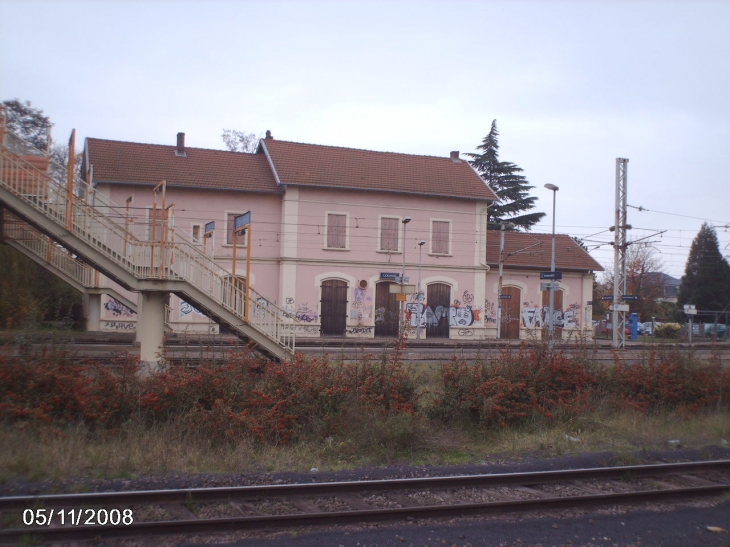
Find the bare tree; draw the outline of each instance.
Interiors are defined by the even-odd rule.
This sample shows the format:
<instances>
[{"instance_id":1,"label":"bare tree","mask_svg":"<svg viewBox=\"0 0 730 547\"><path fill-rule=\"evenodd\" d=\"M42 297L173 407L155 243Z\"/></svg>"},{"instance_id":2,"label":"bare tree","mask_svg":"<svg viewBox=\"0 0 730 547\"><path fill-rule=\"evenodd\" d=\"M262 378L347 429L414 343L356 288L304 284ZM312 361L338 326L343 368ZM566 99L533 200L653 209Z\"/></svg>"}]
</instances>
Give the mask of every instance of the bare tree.
<instances>
[{"instance_id":1,"label":"bare tree","mask_svg":"<svg viewBox=\"0 0 730 547\"><path fill-rule=\"evenodd\" d=\"M639 297L638 301L630 302L632 312L638 313L640 320L645 321L654 316L661 316L663 311L659 299L663 297L664 291L662 275L664 266L655 248L645 244L638 243L628 247L627 256L626 280L628 293ZM609 268L604 273L604 280L603 285L605 294L613 294L613 268Z\"/></svg>"},{"instance_id":2,"label":"bare tree","mask_svg":"<svg viewBox=\"0 0 730 547\"><path fill-rule=\"evenodd\" d=\"M253 133L246 133L242 131L223 129L222 138L229 151L247 153L254 153L258 145L258 141L262 136L257 136Z\"/></svg>"}]
</instances>

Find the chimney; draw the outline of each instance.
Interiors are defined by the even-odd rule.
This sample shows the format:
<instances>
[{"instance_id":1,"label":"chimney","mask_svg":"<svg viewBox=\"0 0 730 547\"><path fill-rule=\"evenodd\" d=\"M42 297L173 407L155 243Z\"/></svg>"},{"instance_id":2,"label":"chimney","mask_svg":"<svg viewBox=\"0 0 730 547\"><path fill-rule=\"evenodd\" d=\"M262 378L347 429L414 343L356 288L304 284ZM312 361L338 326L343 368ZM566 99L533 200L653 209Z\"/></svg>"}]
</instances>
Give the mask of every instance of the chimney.
<instances>
[{"instance_id":1,"label":"chimney","mask_svg":"<svg viewBox=\"0 0 730 547\"><path fill-rule=\"evenodd\" d=\"M265 138L271 140L273 140L273 137L270 130L268 130L267 129Z\"/></svg>"},{"instance_id":2,"label":"chimney","mask_svg":"<svg viewBox=\"0 0 730 547\"><path fill-rule=\"evenodd\" d=\"M459 151L451 151L450 154L450 158L453 160L459 160Z\"/></svg>"},{"instance_id":3,"label":"chimney","mask_svg":"<svg viewBox=\"0 0 730 547\"><path fill-rule=\"evenodd\" d=\"M186 156L185 149L185 133L180 131L177 135L177 141L176 156Z\"/></svg>"}]
</instances>

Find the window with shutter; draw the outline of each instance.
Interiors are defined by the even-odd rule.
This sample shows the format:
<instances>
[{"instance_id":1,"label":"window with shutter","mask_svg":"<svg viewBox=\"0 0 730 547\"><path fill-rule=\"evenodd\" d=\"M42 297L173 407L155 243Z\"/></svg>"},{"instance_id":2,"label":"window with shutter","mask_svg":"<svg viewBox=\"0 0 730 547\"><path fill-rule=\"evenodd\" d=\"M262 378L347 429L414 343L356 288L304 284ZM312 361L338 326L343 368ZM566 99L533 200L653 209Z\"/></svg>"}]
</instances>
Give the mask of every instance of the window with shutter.
<instances>
[{"instance_id":1,"label":"window with shutter","mask_svg":"<svg viewBox=\"0 0 730 547\"><path fill-rule=\"evenodd\" d=\"M346 215L340 214L328 214L327 223L327 248L346 249Z\"/></svg>"},{"instance_id":2,"label":"window with shutter","mask_svg":"<svg viewBox=\"0 0 730 547\"><path fill-rule=\"evenodd\" d=\"M380 246L380 250L387 251L398 251L398 231L399 219L397 218L381 217L381 227Z\"/></svg>"},{"instance_id":3,"label":"window with shutter","mask_svg":"<svg viewBox=\"0 0 730 547\"><path fill-rule=\"evenodd\" d=\"M446 221L432 221L432 253L437 254L450 254L449 244L450 234L450 222Z\"/></svg>"},{"instance_id":4,"label":"window with shutter","mask_svg":"<svg viewBox=\"0 0 730 547\"><path fill-rule=\"evenodd\" d=\"M226 243L232 245L234 236L233 232L234 228L234 218L242 213L233 213L227 213ZM245 235L239 233L237 236L236 245L245 245L246 239Z\"/></svg>"}]
</instances>

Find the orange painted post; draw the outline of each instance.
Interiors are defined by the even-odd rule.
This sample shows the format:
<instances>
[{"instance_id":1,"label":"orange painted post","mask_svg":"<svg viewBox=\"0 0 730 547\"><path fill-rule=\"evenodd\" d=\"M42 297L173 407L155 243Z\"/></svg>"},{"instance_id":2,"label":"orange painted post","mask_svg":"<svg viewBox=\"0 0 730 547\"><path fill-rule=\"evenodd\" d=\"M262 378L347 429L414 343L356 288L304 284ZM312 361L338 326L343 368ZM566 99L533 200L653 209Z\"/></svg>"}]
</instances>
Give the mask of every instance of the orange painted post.
<instances>
[{"instance_id":1,"label":"orange painted post","mask_svg":"<svg viewBox=\"0 0 730 547\"><path fill-rule=\"evenodd\" d=\"M237 234L235 230L233 232L233 244L232 267L231 292L231 303L234 310L237 310L236 302L237 300L237 294L238 284L236 270L237 239ZM244 312L245 315L245 309Z\"/></svg>"},{"instance_id":2,"label":"orange painted post","mask_svg":"<svg viewBox=\"0 0 730 547\"><path fill-rule=\"evenodd\" d=\"M245 306L244 311L244 321L249 324L250 291L250 269L251 247L251 240L252 242L251 234L252 230L250 224L248 224L246 229L247 231L247 258L246 281Z\"/></svg>"},{"instance_id":3,"label":"orange painted post","mask_svg":"<svg viewBox=\"0 0 730 547\"><path fill-rule=\"evenodd\" d=\"M73 232L73 198L74 184L75 162L75 129L73 129L69 141L69 152L67 172L67 192L66 215L66 228L69 232Z\"/></svg>"},{"instance_id":4,"label":"orange painted post","mask_svg":"<svg viewBox=\"0 0 730 547\"><path fill-rule=\"evenodd\" d=\"M166 180L162 180L161 183L154 187L153 192L152 226L152 231L150 240L151 244L151 260L150 275L153 275L154 271L154 252L156 236L156 222L157 200L156 198L158 190L161 189L162 197L162 208L164 212L165 205Z\"/></svg>"}]
</instances>

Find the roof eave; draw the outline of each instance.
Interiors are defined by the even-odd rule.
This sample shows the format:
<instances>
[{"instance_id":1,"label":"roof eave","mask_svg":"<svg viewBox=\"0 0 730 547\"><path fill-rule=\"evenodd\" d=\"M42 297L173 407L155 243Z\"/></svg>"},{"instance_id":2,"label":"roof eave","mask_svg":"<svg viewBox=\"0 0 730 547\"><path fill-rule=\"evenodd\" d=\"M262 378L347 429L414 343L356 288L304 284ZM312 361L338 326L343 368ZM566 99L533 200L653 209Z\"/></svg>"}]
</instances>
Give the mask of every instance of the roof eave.
<instances>
[{"instance_id":1,"label":"roof eave","mask_svg":"<svg viewBox=\"0 0 730 547\"><path fill-rule=\"evenodd\" d=\"M281 190L279 188L270 190L260 189L225 187L204 186L192 185L178 184L167 182L167 188L173 187L176 188L202 190L231 191L276 194L280 194ZM146 186L153 187L157 184L153 182L126 181L107 180L95 179L94 184L109 184L135 186Z\"/></svg>"},{"instance_id":2,"label":"roof eave","mask_svg":"<svg viewBox=\"0 0 730 547\"><path fill-rule=\"evenodd\" d=\"M433 193L398 190L371 188L364 188L349 186L341 186L291 182L284 182L279 184L291 186L306 187L322 189L330 189L356 191L371 192L384 192L411 195L429 196L456 199L460 199L472 201L485 201L492 202L495 200L485 197L477 197L463 196L451 194L437 194Z\"/></svg>"}]
</instances>

